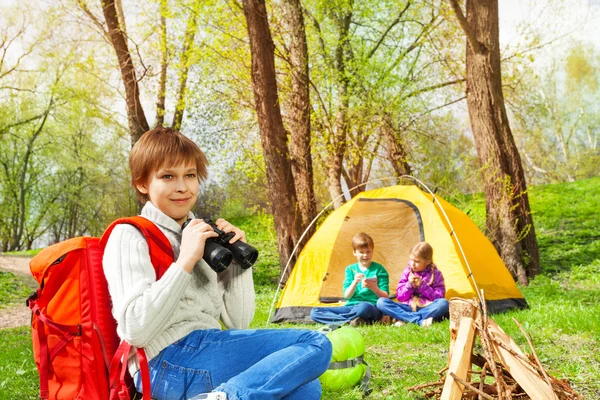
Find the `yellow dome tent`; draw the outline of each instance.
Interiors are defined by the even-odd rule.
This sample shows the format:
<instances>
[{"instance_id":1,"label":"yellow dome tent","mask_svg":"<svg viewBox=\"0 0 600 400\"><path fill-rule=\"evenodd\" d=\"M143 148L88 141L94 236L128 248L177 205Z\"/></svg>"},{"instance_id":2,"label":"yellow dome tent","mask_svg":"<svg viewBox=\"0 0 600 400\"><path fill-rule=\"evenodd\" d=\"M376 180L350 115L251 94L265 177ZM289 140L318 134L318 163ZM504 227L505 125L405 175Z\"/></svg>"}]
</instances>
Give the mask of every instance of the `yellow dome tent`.
<instances>
[{"instance_id":1,"label":"yellow dome tent","mask_svg":"<svg viewBox=\"0 0 600 400\"><path fill-rule=\"evenodd\" d=\"M489 312L500 312L515 308L524 308L528 305L492 244L467 215L438 196L423 191L416 186L400 185L363 192L329 215L301 252L278 301L272 322L294 321L299 322L310 322L310 312L313 307L340 305L344 301L342 291L345 267L356 261L351 246L352 236L362 231L371 235L375 244L373 260L383 264L390 276L390 295L394 297L396 287L402 271L406 267L410 248L419 241L428 241L434 249L434 262L445 278L446 298L459 297L470 299L477 296L475 286L469 276L471 269L477 287L483 291Z\"/></svg>"}]
</instances>

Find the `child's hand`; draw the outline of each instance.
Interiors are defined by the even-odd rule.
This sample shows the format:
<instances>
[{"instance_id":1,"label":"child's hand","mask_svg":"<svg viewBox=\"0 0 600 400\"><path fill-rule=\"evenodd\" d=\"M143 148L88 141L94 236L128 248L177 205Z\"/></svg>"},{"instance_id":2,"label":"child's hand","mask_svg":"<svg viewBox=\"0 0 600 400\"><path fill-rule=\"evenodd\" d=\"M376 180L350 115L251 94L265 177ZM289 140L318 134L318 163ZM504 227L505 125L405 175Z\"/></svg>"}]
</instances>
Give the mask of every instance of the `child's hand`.
<instances>
[{"instance_id":1,"label":"child's hand","mask_svg":"<svg viewBox=\"0 0 600 400\"><path fill-rule=\"evenodd\" d=\"M422 281L421 277L418 276L411 273L409 276L409 280L411 284L414 288L417 288L421 285Z\"/></svg>"},{"instance_id":2,"label":"child's hand","mask_svg":"<svg viewBox=\"0 0 600 400\"><path fill-rule=\"evenodd\" d=\"M212 237L218 237L218 234L213 230L211 226L199 219L193 219L183 231L181 244L180 253L176 263L188 272L191 272L195 264L203 257L206 240Z\"/></svg>"},{"instance_id":3,"label":"child's hand","mask_svg":"<svg viewBox=\"0 0 600 400\"><path fill-rule=\"evenodd\" d=\"M238 240L240 240L245 243L246 241L245 232L234 226L227 221L221 218L220 218L215 221L216 227L226 233L234 232L235 236L229 241L230 245Z\"/></svg>"},{"instance_id":4,"label":"child's hand","mask_svg":"<svg viewBox=\"0 0 600 400\"><path fill-rule=\"evenodd\" d=\"M354 277L354 282L357 283L363 280L365 276L364 274L360 273L356 273Z\"/></svg>"},{"instance_id":5,"label":"child's hand","mask_svg":"<svg viewBox=\"0 0 600 400\"><path fill-rule=\"evenodd\" d=\"M367 288L373 291L374 291L377 289L379 289L377 281L377 278L368 278L363 281L363 287Z\"/></svg>"}]
</instances>

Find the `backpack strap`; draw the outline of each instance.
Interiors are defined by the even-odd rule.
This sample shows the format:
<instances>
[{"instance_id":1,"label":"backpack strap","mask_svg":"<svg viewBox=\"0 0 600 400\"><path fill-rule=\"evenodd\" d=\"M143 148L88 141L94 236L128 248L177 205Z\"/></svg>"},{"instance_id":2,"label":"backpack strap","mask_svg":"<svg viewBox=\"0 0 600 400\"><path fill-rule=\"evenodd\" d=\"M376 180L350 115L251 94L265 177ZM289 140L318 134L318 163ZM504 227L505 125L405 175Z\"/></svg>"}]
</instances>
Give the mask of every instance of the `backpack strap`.
<instances>
[{"instance_id":1,"label":"backpack strap","mask_svg":"<svg viewBox=\"0 0 600 400\"><path fill-rule=\"evenodd\" d=\"M81 325L69 325L59 324L51 320L44 315L41 310L35 299L32 299L33 295L27 301L27 306L31 309L32 313L38 317L38 321L36 330L38 335L40 354L39 360L40 366L38 370L40 378L40 399L45 400L49 399L50 394L48 380L49 382L49 364L63 347L76 337L82 335ZM56 344L51 352L49 352L48 343L45 326L49 326L62 333L62 336ZM35 294L39 293L36 290Z\"/></svg>"},{"instance_id":2,"label":"backpack strap","mask_svg":"<svg viewBox=\"0 0 600 400\"><path fill-rule=\"evenodd\" d=\"M152 221L140 216L121 218L114 221L106 230L102 236L99 243L101 248L105 247L109 237L115 227L120 224L127 224L132 225L139 229L147 240L151 261L156 273L156 279L159 280L174 261L174 254L170 243L162 231Z\"/></svg>"},{"instance_id":3,"label":"backpack strap","mask_svg":"<svg viewBox=\"0 0 600 400\"><path fill-rule=\"evenodd\" d=\"M122 341L111 362L109 380L111 384L111 390L110 399L130 400L131 398L126 380L127 371L127 359L130 352L134 347L125 341ZM140 370L142 381L142 392L143 400L151 400L150 378L148 362L145 352L142 348L135 348L138 361L140 365Z\"/></svg>"},{"instance_id":4,"label":"backpack strap","mask_svg":"<svg viewBox=\"0 0 600 400\"><path fill-rule=\"evenodd\" d=\"M174 254L170 243L162 231L152 221L140 216L116 219L106 230L98 243L101 248L105 247L109 237L115 227L120 224L127 224L132 225L141 231L147 241L151 262L154 268L157 280L161 278L166 271L174 261ZM111 394L111 398L116 398L124 400L129 399L129 393L125 378L127 372L127 362L128 356L132 348L135 348L138 361L140 365L140 371L142 379L142 392L144 400L150 400L150 377L147 357L143 348L136 348L125 341L122 341L111 362L110 369L110 375L111 391L114 387L115 395Z\"/></svg>"},{"instance_id":5,"label":"backpack strap","mask_svg":"<svg viewBox=\"0 0 600 400\"><path fill-rule=\"evenodd\" d=\"M329 370L352 368L358 365L362 364L366 366L365 374L362 379L360 388L363 392L363 397L367 396L371 393L373 389L369 387L369 384L371 376L371 370L369 366L364 359L364 355L359 355L361 356L343 361L330 362L328 369Z\"/></svg>"}]
</instances>

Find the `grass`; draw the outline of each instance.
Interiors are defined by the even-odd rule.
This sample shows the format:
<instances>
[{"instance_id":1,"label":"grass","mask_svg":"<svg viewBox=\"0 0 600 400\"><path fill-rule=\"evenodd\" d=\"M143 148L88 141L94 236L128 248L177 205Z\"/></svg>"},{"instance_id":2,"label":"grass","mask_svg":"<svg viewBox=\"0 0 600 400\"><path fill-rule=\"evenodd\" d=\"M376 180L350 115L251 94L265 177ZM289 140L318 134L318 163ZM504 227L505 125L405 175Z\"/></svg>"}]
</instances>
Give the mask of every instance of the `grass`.
<instances>
[{"instance_id":1,"label":"grass","mask_svg":"<svg viewBox=\"0 0 600 400\"><path fill-rule=\"evenodd\" d=\"M4 252L3 254L7 255L11 255L22 256L32 257L38 254L41 250L42 249L31 249L31 250L12 252Z\"/></svg>"},{"instance_id":2,"label":"grass","mask_svg":"<svg viewBox=\"0 0 600 400\"><path fill-rule=\"evenodd\" d=\"M1 345L0 362L0 399L4 400L29 399L37 399L39 394L39 380L36 369L31 348L31 336L29 327L20 327L18 328L0 330L0 341Z\"/></svg>"},{"instance_id":3,"label":"grass","mask_svg":"<svg viewBox=\"0 0 600 400\"><path fill-rule=\"evenodd\" d=\"M534 187L530 189L530 196L541 257L542 273L527 286L521 289L531 308L491 316L525 352L530 353L526 340L512 319L516 318L531 336L537 353L547 371L555 377L569 379L574 389L586 399L600 399L600 323L600 246L600 217L597 212L600 195L600 177L571 183ZM407 387L439 380L438 371L446 366L449 342L448 321L424 329L410 325L400 328L388 326L367 326L358 328L365 338L367 348L365 358L372 370L371 386L373 391L369 398L390 400L419 399L419 394L405 391ZM0 330L0 399L37 399L38 380L31 352L31 339L27 328ZM260 258L254 270L257 293L257 312L251 327L265 328L275 291L278 268L275 236L268 216L231 220L247 232L248 239L260 250ZM0 299L16 299L25 294L26 284L18 277L2 274L0 278ZM476 195L461 206L480 226L484 220L484 200ZM331 400L361 399L363 394L357 389L340 392L324 392L322 399ZM269 325L274 329L295 325ZM304 325L310 329L317 329L318 325ZM7 286L6 280L14 282Z\"/></svg>"},{"instance_id":4,"label":"grass","mask_svg":"<svg viewBox=\"0 0 600 400\"><path fill-rule=\"evenodd\" d=\"M0 301L0 309L19 303L23 303L25 298L33 291L24 279L18 279L14 274L7 272L0 272L0 297L3 301Z\"/></svg>"}]
</instances>

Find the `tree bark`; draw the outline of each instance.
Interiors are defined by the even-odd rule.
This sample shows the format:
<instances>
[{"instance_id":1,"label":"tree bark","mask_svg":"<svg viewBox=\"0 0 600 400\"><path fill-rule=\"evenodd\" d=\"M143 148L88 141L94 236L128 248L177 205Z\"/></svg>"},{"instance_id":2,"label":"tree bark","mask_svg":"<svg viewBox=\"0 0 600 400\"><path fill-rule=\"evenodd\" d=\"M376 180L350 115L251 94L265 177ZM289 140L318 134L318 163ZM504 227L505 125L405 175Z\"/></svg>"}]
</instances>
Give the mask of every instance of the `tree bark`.
<instances>
[{"instance_id":1,"label":"tree bark","mask_svg":"<svg viewBox=\"0 0 600 400\"><path fill-rule=\"evenodd\" d=\"M522 162L512 134L506 112L502 90L499 39L498 0L466 0L466 19L456 0L450 0L463 29L467 35L466 61L467 101L471 124L479 159L483 168L484 186L486 197L486 227L487 233L507 267L520 284L527 285L528 279L540 273L539 255Z\"/></svg>"},{"instance_id":2,"label":"tree bark","mask_svg":"<svg viewBox=\"0 0 600 400\"><path fill-rule=\"evenodd\" d=\"M264 0L243 0L243 8L246 20L251 52L253 88L264 159L266 163L269 197L273 213L278 245L280 264L282 274L289 259L292 268L296 257L292 255L292 251L300 236L300 215L297 211L297 204L294 184L287 145L287 133L284 127L279 104L274 59L274 46L271 34ZM283 283L287 278L288 270L282 277Z\"/></svg>"},{"instance_id":3,"label":"tree bark","mask_svg":"<svg viewBox=\"0 0 600 400\"><path fill-rule=\"evenodd\" d=\"M150 129L143 109L140 100L140 95L138 83L135 70L130 52L128 48L126 36L121 28L115 4L115 0L101 0L103 12L108 29L108 33L113 47L116 53L123 83L125 88L127 112L132 145L136 143L143 133Z\"/></svg>"},{"instance_id":4,"label":"tree bark","mask_svg":"<svg viewBox=\"0 0 600 400\"><path fill-rule=\"evenodd\" d=\"M159 85L157 97L156 112L156 127L163 126L164 124L166 93L166 86L168 62L167 35L166 15L167 11L167 4L166 0L161 0L160 5L160 25L159 29L161 61L160 62L160 68Z\"/></svg>"},{"instance_id":5,"label":"tree bark","mask_svg":"<svg viewBox=\"0 0 600 400\"><path fill-rule=\"evenodd\" d=\"M381 134L385 141L386 145L388 158L394 170L395 174L398 178L403 175L410 175L412 172L410 165L407 160L407 156L405 147L391 120L391 116L385 115L383 118L381 128Z\"/></svg>"},{"instance_id":6,"label":"tree bark","mask_svg":"<svg viewBox=\"0 0 600 400\"><path fill-rule=\"evenodd\" d=\"M20 250L22 246L22 239L24 230L24 226L27 215L26 204L27 187L26 183L28 175L29 162L33 151L34 143L42 132L52 108L54 104L54 94L52 96L42 118L40 124L32 135L28 140L26 149L18 176L18 195L16 212L14 221L16 222L13 233L9 250L13 251Z\"/></svg>"},{"instance_id":7,"label":"tree bark","mask_svg":"<svg viewBox=\"0 0 600 400\"><path fill-rule=\"evenodd\" d=\"M342 168L342 175L348 187L348 190L351 197L354 197L361 192L365 190L365 186L358 186L364 183L363 176L364 159L363 154L356 156L356 160L353 162L349 168Z\"/></svg>"},{"instance_id":8,"label":"tree bark","mask_svg":"<svg viewBox=\"0 0 600 400\"><path fill-rule=\"evenodd\" d=\"M172 128L176 130L180 129L186 105L186 89L188 76L190 65L190 54L195 38L197 30L197 23L195 10L191 10L184 38L183 48L180 59L180 68L179 86Z\"/></svg>"},{"instance_id":9,"label":"tree bark","mask_svg":"<svg viewBox=\"0 0 600 400\"><path fill-rule=\"evenodd\" d=\"M352 11L348 11L338 17L338 43L335 50L336 82L338 90L338 105L335 120L334 130L330 137L329 150L327 160L327 176L328 188L336 210L345 202L345 197L339 197L343 194L341 182L344 155L346 150L346 142L348 127L349 87L350 82L347 73L346 62L349 52L349 34L352 15Z\"/></svg>"},{"instance_id":10,"label":"tree bark","mask_svg":"<svg viewBox=\"0 0 600 400\"><path fill-rule=\"evenodd\" d=\"M283 21L290 35L289 55L291 70L291 81L292 91L289 103L290 125L290 154L292 173L293 174L298 205L302 220L302 231L307 228L316 215L316 201L314 193L312 160L310 140L311 131L310 106L308 51L304 21L300 0L283 0L283 5L285 17ZM315 230L314 224L307 233L307 238L311 237Z\"/></svg>"},{"instance_id":11,"label":"tree bark","mask_svg":"<svg viewBox=\"0 0 600 400\"><path fill-rule=\"evenodd\" d=\"M372 149L367 149L367 144L369 141L369 134L365 133L364 128L357 124L354 135L349 135L348 141L353 148L352 151L349 151L345 160L346 168L342 168L342 175L347 185L350 197L354 197L367 189L364 183L368 182L372 166L380 146L381 142L381 137L377 136L377 140Z\"/></svg>"}]
</instances>

